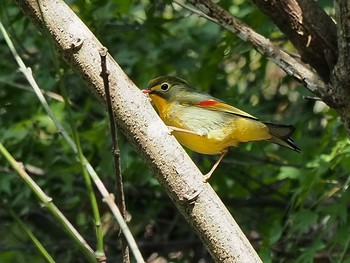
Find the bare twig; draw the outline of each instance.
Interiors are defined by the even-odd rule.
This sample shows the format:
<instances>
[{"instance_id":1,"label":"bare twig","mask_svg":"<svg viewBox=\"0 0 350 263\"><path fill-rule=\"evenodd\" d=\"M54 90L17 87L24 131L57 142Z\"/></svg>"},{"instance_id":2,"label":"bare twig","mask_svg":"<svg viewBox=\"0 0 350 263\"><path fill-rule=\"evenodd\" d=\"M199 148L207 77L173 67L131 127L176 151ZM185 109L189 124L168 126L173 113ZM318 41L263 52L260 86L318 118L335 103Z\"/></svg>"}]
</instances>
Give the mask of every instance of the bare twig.
<instances>
[{"instance_id":1,"label":"bare twig","mask_svg":"<svg viewBox=\"0 0 350 263\"><path fill-rule=\"evenodd\" d=\"M303 96L303 100L304 99L312 101L322 101L322 99L318 97L312 96Z\"/></svg>"},{"instance_id":2,"label":"bare twig","mask_svg":"<svg viewBox=\"0 0 350 263\"><path fill-rule=\"evenodd\" d=\"M27 91L32 92L34 93L33 89L29 86L14 82L0 79L0 83L3 83L9 86L10 86ZM48 91L42 89L40 90L42 94L57 101L62 102L64 101L63 97L59 94L54 92ZM72 103L70 100L69 104L72 105Z\"/></svg>"},{"instance_id":3,"label":"bare twig","mask_svg":"<svg viewBox=\"0 0 350 263\"><path fill-rule=\"evenodd\" d=\"M117 204L120 211L125 221L126 219L126 208L121 170L120 157L120 152L118 142L118 135L116 127L116 122L115 122L112 108L110 87L108 78L110 73L107 68L106 56L108 52L107 48L103 47L99 51L101 59L101 76L103 80L106 98L105 97L109 119L111 134L113 145L113 156L115 168L117 197ZM129 249L126 240L123 234L122 239L122 245L123 263L130 263Z\"/></svg>"}]
</instances>

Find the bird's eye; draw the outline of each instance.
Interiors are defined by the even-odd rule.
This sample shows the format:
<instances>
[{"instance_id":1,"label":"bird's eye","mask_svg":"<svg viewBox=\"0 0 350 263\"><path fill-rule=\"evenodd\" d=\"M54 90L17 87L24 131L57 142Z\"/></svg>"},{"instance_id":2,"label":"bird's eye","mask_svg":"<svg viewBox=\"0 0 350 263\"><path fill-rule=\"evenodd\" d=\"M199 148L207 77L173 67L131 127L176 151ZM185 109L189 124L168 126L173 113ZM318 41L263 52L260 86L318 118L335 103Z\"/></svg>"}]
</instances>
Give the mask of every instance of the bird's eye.
<instances>
[{"instance_id":1,"label":"bird's eye","mask_svg":"<svg viewBox=\"0 0 350 263\"><path fill-rule=\"evenodd\" d=\"M161 88L161 90L165 91L169 89L169 84L167 83L163 83L160 88Z\"/></svg>"}]
</instances>

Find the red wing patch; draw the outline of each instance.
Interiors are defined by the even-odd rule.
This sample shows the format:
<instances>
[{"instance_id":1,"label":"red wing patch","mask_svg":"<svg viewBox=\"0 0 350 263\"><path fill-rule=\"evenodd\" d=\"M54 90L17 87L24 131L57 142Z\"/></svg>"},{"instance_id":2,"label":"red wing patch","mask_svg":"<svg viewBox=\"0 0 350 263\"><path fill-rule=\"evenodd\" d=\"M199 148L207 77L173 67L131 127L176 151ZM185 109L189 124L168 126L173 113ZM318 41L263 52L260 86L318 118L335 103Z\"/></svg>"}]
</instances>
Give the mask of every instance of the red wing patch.
<instances>
[{"instance_id":1,"label":"red wing patch","mask_svg":"<svg viewBox=\"0 0 350 263\"><path fill-rule=\"evenodd\" d=\"M200 107L206 108L206 109L220 112L234 115L240 117L254 120L258 120L257 118L239 109L220 101L213 99L209 99L202 101L195 105L195 106Z\"/></svg>"},{"instance_id":2,"label":"red wing patch","mask_svg":"<svg viewBox=\"0 0 350 263\"><path fill-rule=\"evenodd\" d=\"M207 99L209 100L205 100L198 103L197 106L206 107L211 107L219 103L221 103L217 101L212 99Z\"/></svg>"}]
</instances>

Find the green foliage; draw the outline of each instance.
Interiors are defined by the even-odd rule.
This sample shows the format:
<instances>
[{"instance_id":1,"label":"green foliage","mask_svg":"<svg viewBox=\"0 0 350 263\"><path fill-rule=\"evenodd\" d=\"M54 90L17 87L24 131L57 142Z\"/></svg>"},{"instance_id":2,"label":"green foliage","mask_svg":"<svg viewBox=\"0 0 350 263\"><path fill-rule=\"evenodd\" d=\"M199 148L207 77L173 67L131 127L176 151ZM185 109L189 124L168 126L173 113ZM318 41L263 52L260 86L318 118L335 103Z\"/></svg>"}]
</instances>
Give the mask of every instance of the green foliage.
<instances>
[{"instance_id":1,"label":"green foliage","mask_svg":"<svg viewBox=\"0 0 350 263\"><path fill-rule=\"evenodd\" d=\"M310 95L306 89L287 76L264 57L230 33L176 5L161 1L78 1L68 1L71 7L96 35L139 88L145 87L150 79L165 74L180 76L196 88L206 91L264 120L296 125L294 138L303 151L299 154L265 142L245 144L231 151L215 173L210 182L259 252L265 262L313 262L317 260L344 262L349 258L350 224L348 215L350 155L349 140L336 113L321 103L305 99L304 95ZM80 165L45 113L20 72L5 43L0 35L0 49L3 58L0 62L0 140L17 160L23 163L33 178L56 203L92 246L95 244L94 223ZM170 262L211 262L200 241L178 213L140 157L122 135L119 139L127 206L131 219L129 224L145 257L163 257ZM107 115L101 105L86 88L84 83L62 61L60 65L73 109L73 118L79 132L83 150L109 190L114 189L113 165ZM84 262L77 249L37 201L31 192L12 170L4 158L0 156L0 196L32 229L57 262ZM21 56L32 69L38 84L47 92L60 93L50 51L49 44L10 0L1 2L1 20L6 25ZM43 260L30 242L4 209L0 207L1 262L42 262ZM223 6L262 34L276 40L276 44L293 51L289 42L285 41L276 27L248 1L221 1ZM100 201L100 209L106 234L105 241L108 259L112 262L120 262L120 246L116 239L116 225L104 203ZM61 123L69 130L67 112L62 102L49 96L50 106ZM211 157L190 153L203 172L208 171L215 160ZM326 1L321 2L328 11L332 9Z\"/></svg>"}]
</instances>

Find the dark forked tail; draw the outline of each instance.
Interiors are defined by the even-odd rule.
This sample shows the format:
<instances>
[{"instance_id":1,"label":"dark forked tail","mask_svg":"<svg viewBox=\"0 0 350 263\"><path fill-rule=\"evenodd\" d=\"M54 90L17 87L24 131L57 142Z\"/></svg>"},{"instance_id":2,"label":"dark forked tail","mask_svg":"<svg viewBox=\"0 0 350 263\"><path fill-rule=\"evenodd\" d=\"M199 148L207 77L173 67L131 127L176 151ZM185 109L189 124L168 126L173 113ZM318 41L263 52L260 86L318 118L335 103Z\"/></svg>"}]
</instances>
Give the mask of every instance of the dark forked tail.
<instances>
[{"instance_id":1,"label":"dark forked tail","mask_svg":"<svg viewBox=\"0 0 350 263\"><path fill-rule=\"evenodd\" d=\"M297 152L300 152L301 150L294 142L292 138L290 137L293 133L295 129L295 127L291 125L283 125L264 122L264 123L269 129L272 136L272 137L269 141L273 142L274 143L288 148L293 150Z\"/></svg>"}]
</instances>

